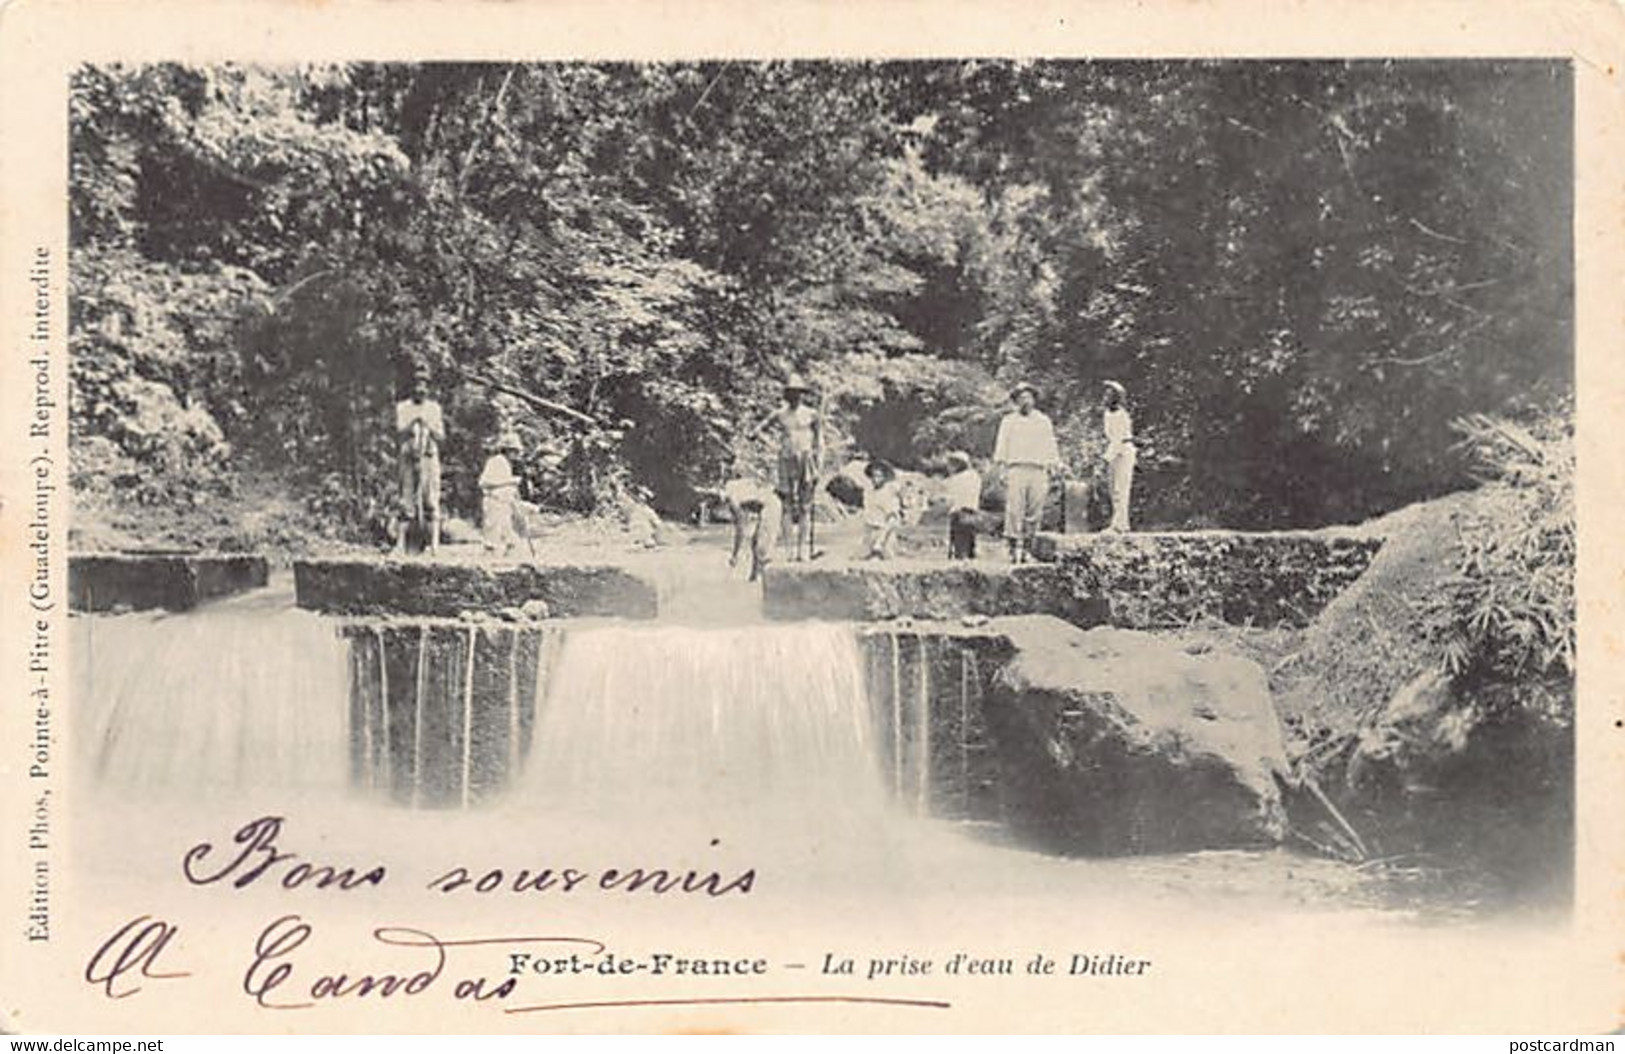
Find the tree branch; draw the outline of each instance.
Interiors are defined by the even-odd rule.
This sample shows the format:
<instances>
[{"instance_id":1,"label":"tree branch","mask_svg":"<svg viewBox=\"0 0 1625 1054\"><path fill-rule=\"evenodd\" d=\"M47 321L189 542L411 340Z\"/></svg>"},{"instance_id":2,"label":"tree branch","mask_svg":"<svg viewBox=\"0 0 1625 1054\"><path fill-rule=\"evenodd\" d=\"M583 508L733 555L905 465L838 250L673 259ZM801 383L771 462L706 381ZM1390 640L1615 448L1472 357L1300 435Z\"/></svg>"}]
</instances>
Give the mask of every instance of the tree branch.
<instances>
[{"instance_id":1,"label":"tree branch","mask_svg":"<svg viewBox=\"0 0 1625 1054\"><path fill-rule=\"evenodd\" d=\"M1408 217L1409 223L1424 234L1440 240L1456 244L1467 244L1465 239L1445 234L1429 227L1413 217Z\"/></svg>"},{"instance_id":2,"label":"tree branch","mask_svg":"<svg viewBox=\"0 0 1625 1054\"><path fill-rule=\"evenodd\" d=\"M275 306L283 303L302 288L317 279L333 274L336 269L326 268L314 272L299 279L275 294L272 300L274 313Z\"/></svg>"},{"instance_id":3,"label":"tree branch","mask_svg":"<svg viewBox=\"0 0 1625 1054\"><path fill-rule=\"evenodd\" d=\"M604 422L571 407L542 397L458 366L453 366L454 371L469 381L515 397L539 409L563 415L589 425L605 427Z\"/></svg>"},{"instance_id":4,"label":"tree branch","mask_svg":"<svg viewBox=\"0 0 1625 1054\"><path fill-rule=\"evenodd\" d=\"M458 198L463 195L485 128L493 122L494 116L500 109L514 74L516 66L510 66L506 72L497 92L490 105L483 114L462 163L456 184Z\"/></svg>"}]
</instances>

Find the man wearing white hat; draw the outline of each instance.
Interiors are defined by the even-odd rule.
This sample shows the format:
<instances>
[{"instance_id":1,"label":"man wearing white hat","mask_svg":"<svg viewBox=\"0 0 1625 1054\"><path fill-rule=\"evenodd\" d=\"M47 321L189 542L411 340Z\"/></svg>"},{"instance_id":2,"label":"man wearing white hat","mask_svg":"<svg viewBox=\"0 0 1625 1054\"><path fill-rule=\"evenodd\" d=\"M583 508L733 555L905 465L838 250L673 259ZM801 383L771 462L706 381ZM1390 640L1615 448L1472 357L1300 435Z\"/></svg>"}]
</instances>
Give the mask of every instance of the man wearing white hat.
<instances>
[{"instance_id":1,"label":"man wearing white hat","mask_svg":"<svg viewBox=\"0 0 1625 1054\"><path fill-rule=\"evenodd\" d=\"M1104 384L1104 429L1107 445L1104 455L1110 486L1112 511L1109 529L1114 532L1126 532L1130 530L1129 512L1133 473L1137 455L1132 436L1132 420L1126 408L1126 390L1119 382L1107 380Z\"/></svg>"},{"instance_id":2,"label":"man wearing white hat","mask_svg":"<svg viewBox=\"0 0 1625 1054\"><path fill-rule=\"evenodd\" d=\"M1031 543L1040 527L1052 472L1060 467L1060 457L1052 421L1036 407L1036 389L1030 383L1022 382L1011 391L1017 409L1005 415L1000 425L992 461L1006 469L1005 535L1012 563L1024 563L1030 555Z\"/></svg>"}]
</instances>

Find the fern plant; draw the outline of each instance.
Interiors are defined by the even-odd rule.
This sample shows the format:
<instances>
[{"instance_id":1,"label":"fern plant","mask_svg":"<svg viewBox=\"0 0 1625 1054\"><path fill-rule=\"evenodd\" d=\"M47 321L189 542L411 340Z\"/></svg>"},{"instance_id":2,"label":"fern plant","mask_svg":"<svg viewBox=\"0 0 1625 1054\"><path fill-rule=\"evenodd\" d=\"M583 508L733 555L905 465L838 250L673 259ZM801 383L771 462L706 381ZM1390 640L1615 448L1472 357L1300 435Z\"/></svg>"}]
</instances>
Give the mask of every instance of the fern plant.
<instances>
[{"instance_id":1,"label":"fern plant","mask_svg":"<svg viewBox=\"0 0 1625 1054\"><path fill-rule=\"evenodd\" d=\"M1508 683L1572 678L1575 667L1575 605L1574 580L1576 545L1573 478L1575 467L1571 415L1558 412L1533 427L1477 414L1457 421L1461 449L1470 457L1492 500L1462 526L1457 570L1433 601L1430 620L1436 626L1442 667L1458 680ZM1566 714L1547 715L1566 720ZM1548 700L1551 693L1535 693Z\"/></svg>"}]
</instances>

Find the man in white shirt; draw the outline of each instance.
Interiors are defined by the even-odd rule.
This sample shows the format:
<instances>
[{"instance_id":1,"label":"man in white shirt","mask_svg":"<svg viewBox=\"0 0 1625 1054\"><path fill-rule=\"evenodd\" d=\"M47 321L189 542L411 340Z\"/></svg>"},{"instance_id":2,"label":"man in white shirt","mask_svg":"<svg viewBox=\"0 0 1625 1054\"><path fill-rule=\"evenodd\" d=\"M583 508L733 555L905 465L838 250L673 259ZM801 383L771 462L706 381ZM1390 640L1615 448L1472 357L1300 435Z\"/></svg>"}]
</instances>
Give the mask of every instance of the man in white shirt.
<instances>
[{"instance_id":1,"label":"man in white shirt","mask_svg":"<svg viewBox=\"0 0 1625 1054\"><path fill-rule=\"evenodd\" d=\"M1107 445L1104 455L1110 483L1112 512L1109 530L1118 533L1130 531L1129 511L1133 472L1136 460L1136 450L1132 437L1132 422L1126 407L1126 389L1116 381L1106 381L1104 400L1104 429Z\"/></svg>"},{"instance_id":2,"label":"man in white shirt","mask_svg":"<svg viewBox=\"0 0 1625 1054\"><path fill-rule=\"evenodd\" d=\"M1006 470L1005 535L1012 563L1023 563L1029 558L1032 540L1040 526L1049 487L1050 473L1059 468L1060 458L1052 421L1036 407L1036 388L1024 381L1011 391L1017 408L1002 418L992 460Z\"/></svg>"},{"instance_id":3,"label":"man in white shirt","mask_svg":"<svg viewBox=\"0 0 1625 1054\"><path fill-rule=\"evenodd\" d=\"M415 367L410 398L399 402L396 407L396 428L399 439L400 477L402 509L396 532L396 552L405 552L408 525L417 521L426 531L426 546L429 552L436 552L439 546L441 482L440 448L446 437L441 405L428 398L428 368L420 363Z\"/></svg>"}]
</instances>

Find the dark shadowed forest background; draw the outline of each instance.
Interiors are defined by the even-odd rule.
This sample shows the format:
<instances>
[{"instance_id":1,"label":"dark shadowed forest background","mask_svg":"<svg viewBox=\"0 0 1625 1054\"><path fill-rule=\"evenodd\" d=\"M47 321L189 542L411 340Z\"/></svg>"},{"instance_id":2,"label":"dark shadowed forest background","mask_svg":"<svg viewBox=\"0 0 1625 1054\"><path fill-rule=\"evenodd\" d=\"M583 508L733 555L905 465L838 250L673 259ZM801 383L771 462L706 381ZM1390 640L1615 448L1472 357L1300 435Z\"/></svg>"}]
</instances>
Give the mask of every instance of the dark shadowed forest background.
<instances>
[{"instance_id":1,"label":"dark shadowed forest background","mask_svg":"<svg viewBox=\"0 0 1625 1054\"><path fill-rule=\"evenodd\" d=\"M986 455L1013 379L1035 380L1076 472L1098 462L1100 381L1126 384L1141 445L1138 524L1266 528L1356 521L1467 485L1473 469L1456 424L1471 413L1564 427L1572 382L1571 103L1568 67L1550 62L985 62L85 67L71 88L73 457L77 510L175 526L198 508L256 510L246 543L362 537L394 492L390 408L414 362L427 363L448 414L447 504L468 515L486 442L505 424L521 433L526 496L547 508L589 511L632 496L679 516L748 449L738 432L772 405L783 377L802 370L822 387L836 445L920 467L955 445Z\"/></svg>"}]
</instances>

